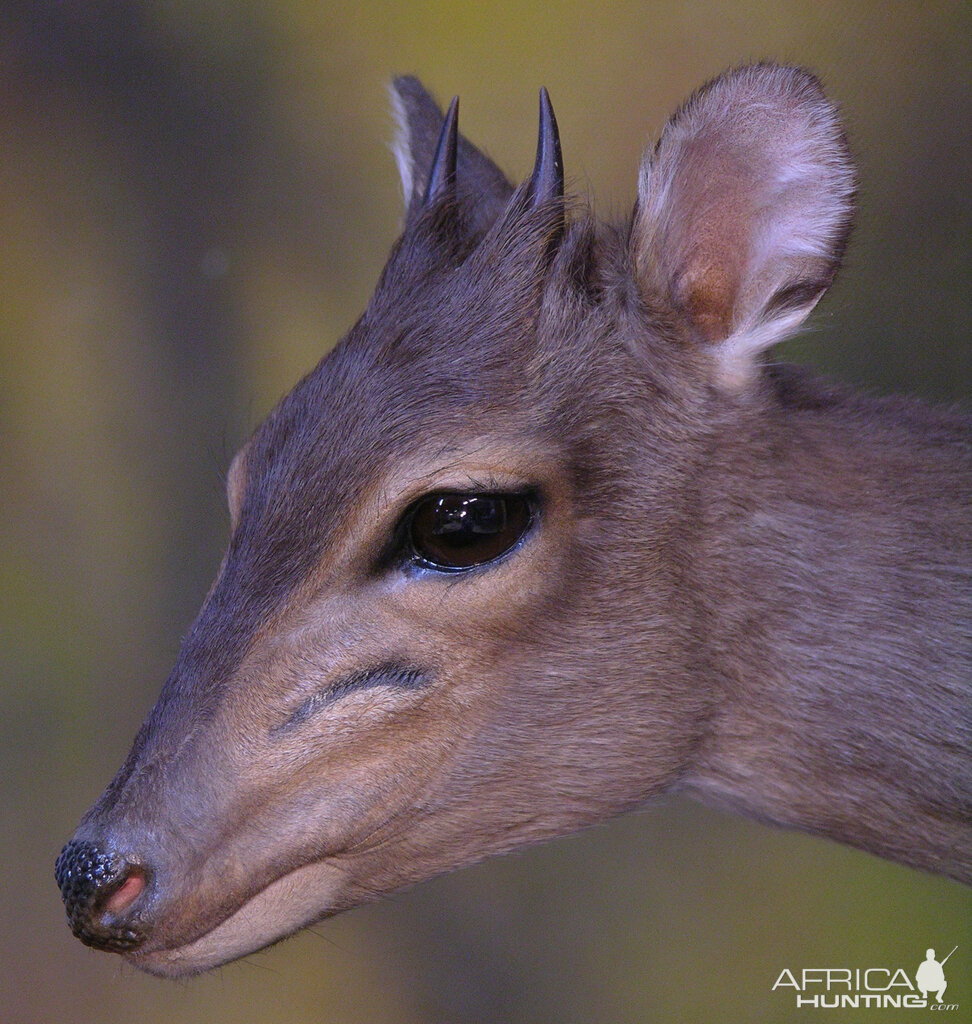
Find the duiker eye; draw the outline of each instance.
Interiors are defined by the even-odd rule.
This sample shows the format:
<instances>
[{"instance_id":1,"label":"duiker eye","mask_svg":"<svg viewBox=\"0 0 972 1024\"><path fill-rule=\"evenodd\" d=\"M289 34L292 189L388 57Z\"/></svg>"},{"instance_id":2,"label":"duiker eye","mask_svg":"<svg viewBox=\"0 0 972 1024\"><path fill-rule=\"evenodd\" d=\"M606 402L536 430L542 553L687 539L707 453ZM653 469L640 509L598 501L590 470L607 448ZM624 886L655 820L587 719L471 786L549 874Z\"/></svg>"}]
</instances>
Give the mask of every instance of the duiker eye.
<instances>
[{"instance_id":1,"label":"duiker eye","mask_svg":"<svg viewBox=\"0 0 972 1024\"><path fill-rule=\"evenodd\" d=\"M527 532L534 519L535 502L527 494L484 494L440 493L426 496L416 503L406 518L406 532L407 542L419 563L438 571L457 572L476 567L495 560L513 548Z\"/></svg>"}]
</instances>

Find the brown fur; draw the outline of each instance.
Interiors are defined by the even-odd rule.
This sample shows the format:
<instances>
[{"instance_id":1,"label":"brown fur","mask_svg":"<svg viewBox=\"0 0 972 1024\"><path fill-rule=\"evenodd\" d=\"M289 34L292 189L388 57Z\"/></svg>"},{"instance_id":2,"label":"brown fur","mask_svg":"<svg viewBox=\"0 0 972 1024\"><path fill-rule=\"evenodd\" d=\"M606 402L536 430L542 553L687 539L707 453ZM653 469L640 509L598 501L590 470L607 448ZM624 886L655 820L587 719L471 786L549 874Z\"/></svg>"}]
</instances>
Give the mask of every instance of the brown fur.
<instances>
[{"instance_id":1,"label":"brown fur","mask_svg":"<svg viewBox=\"0 0 972 1024\"><path fill-rule=\"evenodd\" d=\"M643 166L638 205L627 233L576 216L561 235L564 208L556 198L533 208L466 139L460 142L457 194L430 206L421 198L442 115L413 78L398 82L408 219L366 312L347 338L277 406L234 462L229 489L234 531L222 569L126 766L77 832L149 867L149 895L130 912L145 934L131 961L158 974L201 970L264 944L316 918L473 860L583 827L674 788L930 870L970 881L969 664L970 450L967 418L907 401L866 399L787 368L761 366L758 353L796 328L834 275L848 232L853 175L835 114L808 73L761 64L712 82L678 113ZM414 499L440 489L514 490L528 486L541 496L540 524L516 551L496 564L457 577L409 571L393 560L395 526Z\"/></svg>"}]
</instances>

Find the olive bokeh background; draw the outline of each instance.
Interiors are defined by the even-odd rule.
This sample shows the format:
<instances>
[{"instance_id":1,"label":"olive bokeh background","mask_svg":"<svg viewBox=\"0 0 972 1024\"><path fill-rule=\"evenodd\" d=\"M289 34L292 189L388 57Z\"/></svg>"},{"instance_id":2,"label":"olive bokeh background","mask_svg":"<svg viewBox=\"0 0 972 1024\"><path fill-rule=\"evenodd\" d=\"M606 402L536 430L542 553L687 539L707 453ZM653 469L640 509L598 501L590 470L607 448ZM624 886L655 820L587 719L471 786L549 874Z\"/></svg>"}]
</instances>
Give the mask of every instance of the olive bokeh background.
<instances>
[{"instance_id":1,"label":"olive bokeh background","mask_svg":"<svg viewBox=\"0 0 972 1024\"><path fill-rule=\"evenodd\" d=\"M534 148L537 88L548 86L560 120L568 183L605 217L625 218L633 200L640 151L692 89L727 66L760 57L807 64L819 72L842 111L861 177L860 214L842 275L805 332L779 352L878 393L905 389L937 401L966 402L971 380L969 334L970 8L962 2L612 2L421 4L95 0L5 0L0 10L0 1017L15 1022L474 1022L665 1022L832 1020L770 989L783 968L905 966L912 975L927 948L959 948L948 968L951 1020L972 1020L972 900L967 889L823 841L767 828L673 799L589 832L449 876L323 923L270 950L190 982L160 982L81 946L67 931L52 874L56 852L122 761L218 565L228 529L221 480L234 450L272 405L350 326L366 301L402 216L385 88L394 72L415 71L442 100L462 94L462 129L517 179L529 173ZM888 1019L861 1010L854 1020Z\"/></svg>"}]
</instances>

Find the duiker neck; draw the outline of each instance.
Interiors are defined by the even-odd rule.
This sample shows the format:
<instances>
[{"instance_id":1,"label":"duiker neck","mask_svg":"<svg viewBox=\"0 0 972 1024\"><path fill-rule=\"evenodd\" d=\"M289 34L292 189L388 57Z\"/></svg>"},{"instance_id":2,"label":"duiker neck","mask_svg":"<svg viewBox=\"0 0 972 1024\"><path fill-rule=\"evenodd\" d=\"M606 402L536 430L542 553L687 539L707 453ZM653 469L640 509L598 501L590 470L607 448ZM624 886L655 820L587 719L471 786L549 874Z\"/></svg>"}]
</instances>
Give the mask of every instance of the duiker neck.
<instances>
[{"instance_id":1,"label":"duiker neck","mask_svg":"<svg viewBox=\"0 0 972 1024\"><path fill-rule=\"evenodd\" d=\"M929 494L959 510L968 499L944 458L945 442L961 434L958 418L908 402L864 399L820 383L801 381L794 370L774 369L763 376L761 401L731 417L713 448L706 495L699 586L717 700L694 788L708 799L771 821L830 836L896 860L968 880L970 872L970 783L966 764L970 738L970 712L961 695L964 653L957 639L971 616L967 602L956 604L952 577L967 539L945 525L963 517L930 519L925 511ZM919 643L900 639L913 633L916 620L923 623Z\"/></svg>"}]
</instances>

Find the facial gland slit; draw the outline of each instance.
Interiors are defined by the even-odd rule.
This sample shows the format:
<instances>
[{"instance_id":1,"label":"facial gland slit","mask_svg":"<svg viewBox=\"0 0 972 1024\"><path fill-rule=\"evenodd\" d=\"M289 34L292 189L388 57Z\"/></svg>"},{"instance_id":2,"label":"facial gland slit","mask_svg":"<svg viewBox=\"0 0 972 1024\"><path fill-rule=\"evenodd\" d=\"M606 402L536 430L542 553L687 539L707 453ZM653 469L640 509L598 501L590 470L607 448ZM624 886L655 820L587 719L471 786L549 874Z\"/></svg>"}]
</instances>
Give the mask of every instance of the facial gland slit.
<instances>
[{"instance_id":1,"label":"facial gland slit","mask_svg":"<svg viewBox=\"0 0 972 1024\"><path fill-rule=\"evenodd\" d=\"M396 665L384 665L369 669L356 671L338 679L331 685L305 699L290 715L286 720L270 729L271 738L291 731L305 723L321 710L354 691L379 687L388 687L403 690L416 690L429 684L430 674L422 669Z\"/></svg>"}]
</instances>

